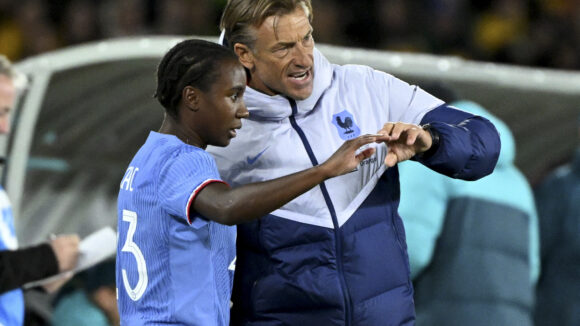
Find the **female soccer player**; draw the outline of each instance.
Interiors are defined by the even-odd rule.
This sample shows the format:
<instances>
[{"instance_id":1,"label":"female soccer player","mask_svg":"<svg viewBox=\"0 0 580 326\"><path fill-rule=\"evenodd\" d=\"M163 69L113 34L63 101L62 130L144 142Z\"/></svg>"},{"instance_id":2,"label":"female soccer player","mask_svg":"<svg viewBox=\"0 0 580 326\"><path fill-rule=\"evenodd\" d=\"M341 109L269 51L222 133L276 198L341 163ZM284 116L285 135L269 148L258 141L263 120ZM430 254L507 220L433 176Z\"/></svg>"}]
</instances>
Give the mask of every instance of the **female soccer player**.
<instances>
[{"instance_id":1,"label":"female soccer player","mask_svg":"<svg viewBox=\"0 0 580 326\"><path fill-rule=\"evenodd\" d=\"M359 147L377 140L372 136L363 136L346 142L324 163L306 170L273 180L231 188L221 180L214 159L204 150L207 145L227 146L249 114L243 100L247 76L244 69L233 52L214 43L198 40L186 40L173 47L162 59L158 68L156 97L165 109L165 117L159 131L150 133L145 143L135 155L122 180L118 200L118 242L116 274L119 310L123 325L177 324L182 325L229 325L230 298L235 264L235 249L236 229L233 225L258 218L278 208L325 180L354 170L361 161L373 155L375 149L369 148L357 154ZM248 153L247 164L255 164L261 153Z\"/></svg>"}]
</instances>

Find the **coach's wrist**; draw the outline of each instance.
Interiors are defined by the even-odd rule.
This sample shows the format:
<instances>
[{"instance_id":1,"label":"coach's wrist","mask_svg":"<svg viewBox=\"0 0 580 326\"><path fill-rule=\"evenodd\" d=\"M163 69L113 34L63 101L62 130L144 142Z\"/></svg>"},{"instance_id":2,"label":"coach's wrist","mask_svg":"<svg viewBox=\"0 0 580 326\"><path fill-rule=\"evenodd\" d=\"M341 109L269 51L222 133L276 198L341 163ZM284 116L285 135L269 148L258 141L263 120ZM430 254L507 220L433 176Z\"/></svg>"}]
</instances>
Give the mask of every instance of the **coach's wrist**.
<instances>
[{"instance_id":1,"label":"coach's wrist","mask_svg":"<svg viewBox=\"0 0 580 326\"><path fill-rule=\"evenodd\" d=\"M428 123L421 126L423 130L424 130L429 133L429 134L431 138L431 146L426 151L416 154L414 158L418 160L424 160L429 158L435 154L439 148L440 144L440 136L439 132L435 129Z\"/></svg>"}]
</instances>

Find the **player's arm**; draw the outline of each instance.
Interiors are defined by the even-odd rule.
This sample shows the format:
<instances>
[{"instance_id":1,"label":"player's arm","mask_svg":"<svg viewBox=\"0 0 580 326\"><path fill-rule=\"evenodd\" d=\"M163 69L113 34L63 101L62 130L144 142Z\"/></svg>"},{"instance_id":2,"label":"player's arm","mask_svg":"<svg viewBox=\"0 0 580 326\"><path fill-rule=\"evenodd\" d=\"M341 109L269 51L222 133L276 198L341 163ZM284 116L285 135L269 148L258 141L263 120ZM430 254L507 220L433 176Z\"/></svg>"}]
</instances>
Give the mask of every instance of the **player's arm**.
<instances>
[{"instance_id":1,"label":"player's arm","mask_svg":"<svg viewBox=\"0 0 580 326\"><path fill-rule=\"evenodd\" d=\"M361 161L371 156L374 152L374 148L369 148L356 155L356 151L362 146L375 141L377 137L366 135L346 142L323 164L284 177L262 182L249 184L234 188L221 183L212 183L206 186L197 196L192 206L193 210L207 218L222 224L231 225L237 224L258 218L275 210L327 179L347 173L355 169Z\"/></svg>"}]
</instances>

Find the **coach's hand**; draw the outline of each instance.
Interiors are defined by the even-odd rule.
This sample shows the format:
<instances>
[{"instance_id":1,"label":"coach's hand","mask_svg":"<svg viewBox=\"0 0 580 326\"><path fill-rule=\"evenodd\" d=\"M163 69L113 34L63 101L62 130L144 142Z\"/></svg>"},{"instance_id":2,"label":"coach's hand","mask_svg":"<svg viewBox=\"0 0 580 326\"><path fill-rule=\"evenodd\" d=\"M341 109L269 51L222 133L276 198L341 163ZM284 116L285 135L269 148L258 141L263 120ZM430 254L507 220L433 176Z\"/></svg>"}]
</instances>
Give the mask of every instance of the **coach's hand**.
<instances>
[{"instance_id":1,"label":"coach's hand","mask_svg":"<svg viewBox=\"0 0 580 326\"><path fill-rule=\"evenodd\" d=\"M388 152L384 162L388 167L392 167L399 162L407 160L420 153L427 151L432 145L432 141L431 134L417 125L400 122L395 123L385 123L382 129L381 129L376 133L382 135L382 136L377 137L377 142L384 142L388 147Z\"/></svg>"}]
</instances>

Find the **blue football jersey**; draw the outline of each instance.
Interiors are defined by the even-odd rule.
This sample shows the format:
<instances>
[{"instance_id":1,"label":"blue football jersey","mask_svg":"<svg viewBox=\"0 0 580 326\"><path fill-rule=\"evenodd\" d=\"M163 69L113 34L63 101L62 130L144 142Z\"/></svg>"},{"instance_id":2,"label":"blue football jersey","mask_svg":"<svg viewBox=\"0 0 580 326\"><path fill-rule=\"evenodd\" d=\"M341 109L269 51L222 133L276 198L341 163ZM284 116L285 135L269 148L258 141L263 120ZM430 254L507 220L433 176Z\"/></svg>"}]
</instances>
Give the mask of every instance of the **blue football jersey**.
<instances>
[{"instance_id":1,"label":"blue football jersey","mask_svg":"<svg viewBox=\"0 0 580 326\"><path fill-rule=\"evenodd\" d=\"M121 182L118 200L118 238L116 276L118 303L122 325L147 325L168 324L191 325L229 325L229 309L234 267L236 228L215 223L198 215L190 216L189 209L197 193L211 182L222 182L214 160L208 153L201 149L184 143L175 136L151 132L147 140L134 157Z\"/></svg>"},{"instance_id":2,"label":"blue football jersey","mask_svg":"<svg viewBox=\"0 0 580 326\"><path fill-rule=\"evenodd\" d=\"M17 289L0 294L0 325L5 326L18 326L23 324L24 320L24 299L21 289ZM0 250L13 250L17 249L18 245L15 231L11 204L4 189L0 185Z\"/></svg>"}]
</instances>

